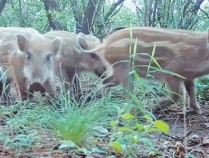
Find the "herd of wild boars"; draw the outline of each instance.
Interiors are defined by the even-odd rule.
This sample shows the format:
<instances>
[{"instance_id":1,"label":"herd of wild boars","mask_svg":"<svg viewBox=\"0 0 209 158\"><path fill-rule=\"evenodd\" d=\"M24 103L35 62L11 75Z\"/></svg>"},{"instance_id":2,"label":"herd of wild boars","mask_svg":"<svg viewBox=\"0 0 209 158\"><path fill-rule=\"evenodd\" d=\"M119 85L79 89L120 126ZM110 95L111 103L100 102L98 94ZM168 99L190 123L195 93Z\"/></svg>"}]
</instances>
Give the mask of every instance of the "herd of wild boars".
<instances>
[{"instance_id":1,"label":"herd of wild boars","mask_svg":"<svg viewBox=\"0 0 209 158\"><path fill-rule=\"evenodd\" d=\"M0 64L3 70L5 80L6 84L5 97L10 89L10 82L14 82L21 100L28 99L32 92L38 90L45 92L52 98L56 94L54 86L54 76L57 75L61 79L65 80L65 90L72 90L71 86L74 79L76 73L80 73L82 71L93 71L96 75L101 76L104 72L106 68L104 64L100 60L95 53L82 54L75 49L80 47L87 50L93 48L100 43L99 39L92 35L86 35L82 33L76 34L64 31L51 31L45 34L41 34L33 28L7 27L9 28L0 28L1 33L0 40ZM3 78L0 85L1 94L3 90Z\"/></svg>"},{"instance_id":2,"label":"herd of wild boars","mask_svg":"<svg viewBox=\"0 0 209 158\"><path fill-rule=\"evenodd\" d=\"M53 88L53 79L55 75L70 84L65 84L65 90L72 90L72 86L75 74L84 71L89 71L93 72L99 77L105 74L106 76L103 80L103 84L107 85L106 88L110 85L114 85L121 84L126 87L128 86L128 79L130 67L130 52L135 51L134 64L134 68L138 73L140 77L156 79L165 81L172 92L171 99L164 99L159 104L163 107L175 102L179 99L179 94L184 86L188 94L190 102L190 107L199 115L202 111L197 103L194 79L201 76L209 73L209 53L208 32L197 32L184 30L147 27L138 27L134 28L129 28L118 30L108 37L101 43L94 35L85 35L82 33L76 34L64 31L51 31L42 35L32 28L0 28L1 33L0 40L0 64L8 70L6 72L8 84L11 81L16 82L21 99L27 98L27 91L32 84L39 83L49 95L53 96L55 92Z\"/></svg>"}]
</instances>

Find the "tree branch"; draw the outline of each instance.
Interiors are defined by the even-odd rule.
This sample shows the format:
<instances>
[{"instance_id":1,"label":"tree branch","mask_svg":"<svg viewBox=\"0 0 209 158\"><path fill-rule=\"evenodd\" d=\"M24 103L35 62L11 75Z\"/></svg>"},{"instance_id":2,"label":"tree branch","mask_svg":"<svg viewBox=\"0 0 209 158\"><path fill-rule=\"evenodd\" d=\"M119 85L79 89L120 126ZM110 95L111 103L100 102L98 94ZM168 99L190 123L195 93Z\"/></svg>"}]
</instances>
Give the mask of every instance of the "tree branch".
<instances>
[{"instance_id":1,"label":"tree branch","mask_svg":"<svg viewBox=\"0 0 209 158\"><path fill-rule=\"evenodd\" d=\"M41 0L44 2L46 14L49 22L49 26L54 30L67 30L66 26L61 25L58 21L54 19L51 13L55 12L59 12L58 6L55 0Z\"/></svg>"},{"instance_id":2,"label":"tree branch","mask_svg":"<svg viewBox=\"0 0 209 158\"><path fill-rule=\"evenodd\" d=\"M86 10L83 22L81 31L85 34L89 34L92 26L93 24L95 14L96 10L96 7L98 3L98 0L89 0Z\"/></svg>"},{"instance_id":3,"label":"tree branch","mask_svg":"<svg viewBox=\"0 0 209 158\"><path fill-rule=\"evenodd\" d=\"M104 17L104 20L105 22L109 20L108 19L111 15L113 12L117 7L118 6L124 2L126 0L118 0L118 1L114 3Z\"/></svg>"}]
</instances>

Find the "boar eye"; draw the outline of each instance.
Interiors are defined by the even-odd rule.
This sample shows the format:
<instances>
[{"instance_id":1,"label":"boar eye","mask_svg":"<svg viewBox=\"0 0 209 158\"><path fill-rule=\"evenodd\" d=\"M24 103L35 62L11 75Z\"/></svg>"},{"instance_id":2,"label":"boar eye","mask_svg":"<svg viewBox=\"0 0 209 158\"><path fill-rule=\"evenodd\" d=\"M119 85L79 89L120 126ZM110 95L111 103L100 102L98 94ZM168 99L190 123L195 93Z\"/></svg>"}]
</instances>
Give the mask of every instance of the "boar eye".
<instances>
[{"instance_id":1,"label":"boar eye","mask_svg":"<svg viewBox=\"0 0 209 158\"><path fill-rule=\"evenodd\" d=\"M94 59L97 59L98 57L95 53L91 53L91 57Z\"/></svg>"},{"instance_id":2,"label":"boar eye","mask_svg":"<svg viewBox=\"0 0 209 158\"><path fill-rule=\"evenodd\" d=\"M31 53L30 52L26 52L25 59L27 60L31 60Z\"/></svg>"},{"instance_id":3,"label":"boar eye","mask_svg":"<svg viewBox=\"0 0 209 158\"><path fill-rule=\"evenodd\" d=\"M46 59L46 61L51 61L52 55L51 54L47 54Z\"/></svg>"}]
</instances>

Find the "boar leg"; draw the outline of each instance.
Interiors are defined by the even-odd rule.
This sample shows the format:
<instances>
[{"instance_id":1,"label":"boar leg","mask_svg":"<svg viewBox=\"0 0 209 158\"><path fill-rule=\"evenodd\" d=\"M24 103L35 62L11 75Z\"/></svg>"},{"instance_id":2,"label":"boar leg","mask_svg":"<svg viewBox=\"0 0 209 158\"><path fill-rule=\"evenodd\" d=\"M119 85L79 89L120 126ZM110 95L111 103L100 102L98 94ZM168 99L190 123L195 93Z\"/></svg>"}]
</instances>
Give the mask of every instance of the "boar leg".
<instances>
[{"instance_id":1,"label":"boar leg","mask_svg":"<svg viewBox=\"0 0 209 158\"><path fill-rule=\"evenodd\" d=\"M70 79L66 71L65 70L67 68L63 67L62 68L63 70L59 70L57 74L57 75L59 78L62 84L61 88L62 87L61 89L66 93L70 90Z\"/></svg>"},{"instance_id":2,"label":"boar leg","mask_svg":"<svg viewBox=\"0 0 209 158\"><path fill-rule=\"evenodd\" d=\"M76 101L80 101L80 100L82 96L81 86L78 75L76 73L73 78L69 79L71 80L70 84L71 82L71 86L70 90L71 94L74 94L74 96L72 95L70 95L74 97Z\"/></svg>"},{"instance_id":3,"label":"boar leg","mask_svg":"<svg viewBox=\"0 0 209 158\"><path fill-rule=\"evenodd\" d=\"M126 63L119 63L115 64L112 68L113 68L113 73L112 75L107 77L103 79L103 84L107 86L105 87L110 87L115 86L120 84L126 88L128 88L129 70L129 65Z\"/></svg>"},{"instance_id":4,"label":"boar leg","mask_svg":"<svg viewBox=\"0 0 209 158\"><path fill-rule=\"evenodd\" d=\"M169 80L167 80L167 85L171 92L170 97L171 95L171 99L169 98L163 99L159 102L159 106L158 106L152 110L154 111L152 112L156 112L160 110L161 109L163 109L172 104L178 101L180 97L181 86L182 84L182 80L180 80L176 78L169 78Z\"/></svg>"},{"instance_id":5,"label":"boar leg","mask_svg":"<svg viewBox=\"0 0 209 158\"><path fill-rule=\"evenodd\" d=\"M189 97L189 104L191 109L195 109L194 110L197 114L201 114L202 112L200 107L197 103L196 94L195 81L193 80L188 80L184 81L184 84Z\"/></svg>"},{"instance_id":6,"label":"boar leg","mask_svg":"<svg viewBox=\"0 0 209 158\"><path fill-rule=\"evenodd\" d=\"M27 83L25 78L19 78L17 79L16 80L17 86L21 100L22 101L27 100L28 99L28 95L27 88L27 86L28 88Z\"/></svg>"},{"instance_id":7,"label":"boar leg","mask_svg":"<svg viewBox=\"0 0 209 158\"><path fill-rule=\"evenodd\" d=\"M77 102L81 102L79 101L83 102L80 104L83 104L90 101L91 99L90 95L89 97L88 95L87 98L83 101L81 100L83 95L82 96L81 85L79 79L79 78L75 72L74 76L73 74L69 75L68 76L70 80L70 96L76 100Z\"/></svg>"},{"instance_id":8,"label":"boar leg","mask_svg":"<svg viewBox=\"0 0 209 158\"><path fill-rule=\"evenodd\" d=\"M120 85L120 81L117 81L119 80L115 78L119 76L115 76L114 74L110 76L103 79L102 84L104 85L102 91L102 96L106 96L104 95L110 93L110 88L118 85L119 83ZM126 89L127 87L128 86L124 86L122 82L122 84ZM123 78L121 76L118 78Z\"/></svg>"},{"instance_id":9,"label":"boar leg","mask_svg":"<svg viewBox=\"0 0 209 158\"><path fill-rule=\"evenodd\" d=\"M103 79L103 82L102 82L104 86L103 88L102 95L104 95L110 91L110 87L116 86L120 84L121 85L127 89L129 88L129 82L128 84L129 76L129 65L125 62L121 62L123 63L118 63L113 66L113 73L112 75L107 77ZM126 99L130 99L129 95L128 94L124 94Z\"/></svg>"}]
</instances>

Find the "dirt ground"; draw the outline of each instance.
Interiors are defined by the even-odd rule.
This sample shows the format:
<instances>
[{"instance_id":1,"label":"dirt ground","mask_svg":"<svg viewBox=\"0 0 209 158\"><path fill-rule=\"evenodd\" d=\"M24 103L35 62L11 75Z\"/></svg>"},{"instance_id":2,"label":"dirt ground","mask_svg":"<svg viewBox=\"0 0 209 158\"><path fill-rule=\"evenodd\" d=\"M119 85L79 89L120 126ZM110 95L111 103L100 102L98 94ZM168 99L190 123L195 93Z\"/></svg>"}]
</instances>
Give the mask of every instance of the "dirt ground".
<instances>
[{"instance_id":1,"label":"dirt ground","mask_svg":"<svg viewBox=\"0 0 209 158\"><path fill-rule=\"evenodd\" d=\"M163 155L158 156L154 155L145 156L150 158L155 157L161 157L165 158L174 157L184 157L185 152L189 153L198 158L209 158L209 106L209 102L201 101L201 106L204 111L202 115L192 114L188 114L186 121L186 130L184 130L184 116L181 111L181 108L177 107L170 107L165 109L157 114L157 118L163 120L170 125L171 131L169 135L157 134L153 136L154 144L158 150L162 151ZM66 152L62 150L58 149L59 144L54 138L50 137L47 132L41 131L40 132L41 135L45 135L46 140L44 142L46 143L29 150L18 154L11 150L7 150L5 145L0 142L0 157L3 158L17 157L22 158L42 157L46 158L50 157L57 158L55 157L77 158L81 158L86 157L85 155ZM0 123L0 130L4 130L6 125L3 120ZM106 155L100 154L96 154L91 156L101 158L106 157ZM116 157L123 157L120 155L113 155ZM185 138L184 133L187 133ZM101 143L103 143L104 140L101 140ZM101 147L102 145L97 144Z\"/></svg>"},{"instance_id":2,"label":"dirt ground","mask_svg":"<svg viewBox=\"0 0 209 158\"><path fill-rule=\"evenodd\" d=\"M175 106L167 108L163 111L162 111L157 115L158 119L164 120L166 122L170 125L171 130L169 136L165 136L165 134L163 137L159 136L160 138L158 139L160 143L158 148L160 149L163 145L161 145L166 143L165 147L163 151L165 151L165 155L169 155L167 157L173 152L174 153L179 153L179 157L183 157L184 153L186 152L193 155L198 158L209 158L209 106L209 102L207 101L199 100L199 103L203 111L202 115L195 114L191 112L187 112L186 121L182 112L182 108L178 106L179 107ZM185 125L186 122L186 127ZM167 140L168 142L165 141Z\"/></svg>"}]
</instances>

